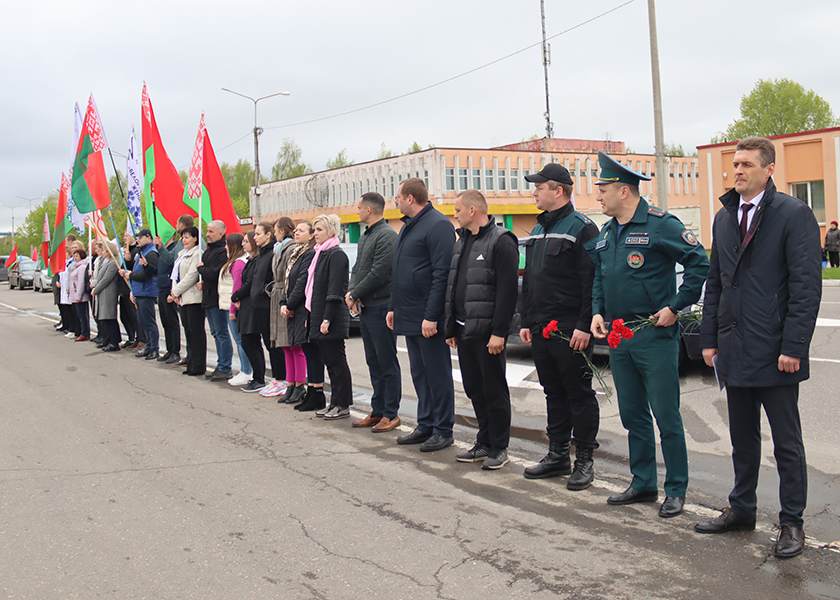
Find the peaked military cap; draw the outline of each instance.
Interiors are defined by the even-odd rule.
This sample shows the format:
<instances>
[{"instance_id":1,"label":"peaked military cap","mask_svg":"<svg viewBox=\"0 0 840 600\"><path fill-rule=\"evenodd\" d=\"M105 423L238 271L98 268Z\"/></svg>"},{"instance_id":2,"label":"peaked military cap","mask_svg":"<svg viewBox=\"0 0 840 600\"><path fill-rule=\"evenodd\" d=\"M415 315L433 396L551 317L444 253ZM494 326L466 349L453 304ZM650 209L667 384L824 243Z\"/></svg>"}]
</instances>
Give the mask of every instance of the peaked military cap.
<instances>
[{"instance_id":1,"label":"peaked military cap","mask_svg":"<svg viewBox=\"0 0 840 600\"><path fill-rule=\"evenodd\" d=\"M599 180L595 182L595 185L614 183L619 182L631 185L638 186L640 181L650 181L651 178L635 171L628 167L621 164L600 150L598 154L599 160L599 165L601 169Z\"/></svg>"}]
</instances>

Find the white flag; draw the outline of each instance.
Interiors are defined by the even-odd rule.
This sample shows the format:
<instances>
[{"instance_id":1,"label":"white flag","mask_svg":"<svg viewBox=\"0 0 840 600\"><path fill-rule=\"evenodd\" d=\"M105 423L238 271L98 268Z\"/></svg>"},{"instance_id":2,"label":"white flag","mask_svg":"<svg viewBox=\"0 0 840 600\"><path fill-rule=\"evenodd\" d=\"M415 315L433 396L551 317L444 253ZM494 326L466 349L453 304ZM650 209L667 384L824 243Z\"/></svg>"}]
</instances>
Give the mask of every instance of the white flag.
<instances>
[{"instance_id":1,"label":"white flag","mask_svg":"<svg viewBox=\"0 0 840 600\"><path fill-rule=\"evenodd\" d=\"M86 220L83 215L79 212L72 197L71 189L68 186L67 197L67 216L75 230L81 234L85 233L85 224ZM78 103L75 104L75 111L73 145L72 149L70 171L68 179L72 181L73 167L82 127L83 121L83 116L80 110Z\"/></svg>"},{"instance_id":2,"label":"white flag","mask_svg":"<svg viewBox=\"0 0 840 600\"><path fill-rule=\"evenodd\" d=\"M143 228L140 198L141 190L143 186L143 174L140 167L139 157L134 129L132 125L132 131L127 158L127 176L128 180L127 201L129 216L128 222L132 222L133 216L133 236Z\"/></svg>"}]
</instances>

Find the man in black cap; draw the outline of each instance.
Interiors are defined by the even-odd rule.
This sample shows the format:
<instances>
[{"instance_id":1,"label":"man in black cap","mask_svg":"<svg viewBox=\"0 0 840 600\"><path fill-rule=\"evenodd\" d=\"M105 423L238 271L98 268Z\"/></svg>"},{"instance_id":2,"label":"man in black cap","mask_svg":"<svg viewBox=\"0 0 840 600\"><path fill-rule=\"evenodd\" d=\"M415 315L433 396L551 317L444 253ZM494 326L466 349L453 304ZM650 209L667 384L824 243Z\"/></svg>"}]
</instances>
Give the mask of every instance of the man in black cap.
<instances>
[{"instance_id":1,"label":"man in black cap","mask_svg":"<svg viewBox=\"0 0 840 600\"><path fill-rule=\"evenodd\" d=\"M587 489L594 478L593 452L599 445L596 440L599 427L599 406L591 384L591 376L583 353L590 351L591 298L594 266L585 248L586 242L598 235L598 228L589 218L575 210L572 203L573 181L567 168L551 162L538 173L526 176L526 180L535 183L534 197L541 212L526 244L526 265L523 280L520 337L525 344L532 344L534 362L546 396L549 451L537 465L525 469L525 477L531 479L568 475L567 488L571 490ZM545 338L544 329L553 321L557 321L557 331ZM576 458L573 472L570 457L570 443L576 446Z\"/></svg>"},{"instance_id":2,"label":"man in black cap","mask_svg":"<svg viewBox=\"0 0 840 600\"><path fill-rule=\"evenodd\" d=\"M630 169L599 151L600 173L598 199L606 215L613 217L588 247L595 263L591 332L600 339L609 335L604 316L608 314L614 319L622 319L629 324L652 320L655 325L638 329L632 338L623 340L611 349L610 363L618 396L618 403L622 424L628 431L630 469L634 478L626 492L608 497L611 506L658 501L658 493L655 436L651 414L656 418L666 470L664 487L666 498L658 511L661 518L673 517L682 513L688 481L688 463L684 429L679 409L680 389L678 370L679 327L676 320L679 312L699 299L709 263L705 251L691 231L675 216L649 204L640 196L639 182L649 178ZM675 269L677 261L684 266L683 282L677 290Z\"/></svg>"},{"instance_id":3,"label":"man in black cap","mask_svg":"<svg viewBox=\"0 0 840 600\"><path fill-rule=\"evenodd\" d=\"M137 254L126 253L129 258L126 262L126 267L132 270L128 275L131 285L132 293L137 303L137 315L140 326L145 333L147 340L147 345L136 353L136 357L143 357L147 360L156 360L159 355L159 333L155 311L155 306L158 296L157 271L159 259L159 255L152 240L152 235L149 229L144 228L138 233L137 242ZM126 270L120 269L119 276L125 278Z\"/></svg>"}]
</instances>

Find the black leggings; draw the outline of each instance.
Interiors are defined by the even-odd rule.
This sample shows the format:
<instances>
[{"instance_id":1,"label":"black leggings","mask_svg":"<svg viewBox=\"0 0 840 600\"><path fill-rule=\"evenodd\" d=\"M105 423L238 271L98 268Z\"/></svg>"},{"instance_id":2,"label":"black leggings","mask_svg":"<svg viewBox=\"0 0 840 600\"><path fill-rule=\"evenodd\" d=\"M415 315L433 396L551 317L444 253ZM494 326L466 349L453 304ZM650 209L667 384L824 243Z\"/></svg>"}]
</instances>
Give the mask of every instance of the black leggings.
<instances>
[{"instance_id":1,"label":"black leggings","mask_svg":"<svg viewBox=\"0 0 840 600\"><path fill-rule=\"evenodd\" d=\"M270 336L270 309L266 308L253 309L253 316L256 332L241 334L242 342L242 347L253 368L253 380L258 383L265 383L266 364L263 349L263 343L268 350L273 379L280 381L286 378L285 363L285 357L282 347L271 347Z\"/></svg>"},{"instance_id":2,"label":"black leggings","mask_svg":"<svg viewBox=\"0 0 840 600\"><path fill-rule=\"evenodd\" d=\"M342 407L347 407L353 404L352 395L352 386L351 373L346 359L344 338L335 340L318 340L317 343L330 377L331 390L330 405Z\"/></svg>"}]
</instances>

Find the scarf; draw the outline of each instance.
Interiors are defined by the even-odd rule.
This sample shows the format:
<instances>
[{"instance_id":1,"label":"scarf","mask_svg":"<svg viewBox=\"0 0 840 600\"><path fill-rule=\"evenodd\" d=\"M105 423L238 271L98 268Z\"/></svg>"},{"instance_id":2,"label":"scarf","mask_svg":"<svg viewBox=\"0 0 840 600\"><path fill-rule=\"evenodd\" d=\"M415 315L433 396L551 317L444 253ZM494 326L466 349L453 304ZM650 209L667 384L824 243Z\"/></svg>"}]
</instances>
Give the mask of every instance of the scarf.
<instances>
[{"instance_id":1,"label":"scarf","mask_svg":"<svg viewBox=\"0 0 840 600\"><path fill-rule=\"evenodd\" d=\"M331 237L328 240L321 244L317 244L314 246L315 254L308 269L308 275L305 290L305 306L307 310L311 312L313 290L314 286L314 274L318 260L322 251L328 250L339 245L339 241L337 237Z\"/></svg>"},{"instance_id":2,"label":"scarf","mask_svg":"<svg viewBox=\"0 0 840 600\"><path fill-rule=\"evenodd\" d=\"M293 249L288 262L285 273L285 279L287 287L287 293L288 291L289 279L289 275L291 270L293 266L304 252L310 248L309 243L304 243L302 244L297 244L297 247Z\"/></svg>"},{"instance_id":3,"label":"scarf","mask_svg":"<svg viewBox=\"0 0 840 600\"><path fill-rule=\"evenodd\" d=\"M273 251L275 256L279 256L285 246L289 243L293 242L293 238L285 238L281 241L274 242Z\"/></svg>"}]
</instances>

